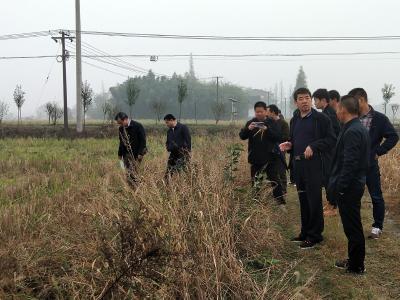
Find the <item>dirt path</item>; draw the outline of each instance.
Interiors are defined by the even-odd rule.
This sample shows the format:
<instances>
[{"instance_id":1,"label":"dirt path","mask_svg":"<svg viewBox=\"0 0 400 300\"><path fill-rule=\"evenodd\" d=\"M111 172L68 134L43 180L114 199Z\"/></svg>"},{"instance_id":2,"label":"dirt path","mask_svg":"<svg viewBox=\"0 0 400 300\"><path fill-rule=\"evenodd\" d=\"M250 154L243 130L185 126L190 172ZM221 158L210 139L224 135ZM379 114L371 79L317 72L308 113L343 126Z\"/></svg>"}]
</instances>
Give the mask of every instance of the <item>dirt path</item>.
<instances>
[{"instance_id":1,"label":"dirt path","mask_svg":"<svg viewBox=\"0 0 400 300\"><path fill-rule=\"evenodd\" d=\"M287 241L287 256L301 261L298 266L303 281L315 273L315 278L310 287L313 292L321 295L321 299L400 299L400 225L397 218L389 213L387 217L383 237L379 240L366 240L366 265L367 273L362 276L354 276L345 274L332 266L336 259L346 258L347 248L347 243L340 220L339 216L325 219L325 230L324 234L325 240L317 249L301 250L296 246ZM289 213L288 221L284 225L285 235L288 239L298 233L299 215L299 207L296 194L291 190L288 203ZM367 236L370 229L372 210L369 196L363 197L362 211L364 231Z\"/></svg>"}]
</instances>

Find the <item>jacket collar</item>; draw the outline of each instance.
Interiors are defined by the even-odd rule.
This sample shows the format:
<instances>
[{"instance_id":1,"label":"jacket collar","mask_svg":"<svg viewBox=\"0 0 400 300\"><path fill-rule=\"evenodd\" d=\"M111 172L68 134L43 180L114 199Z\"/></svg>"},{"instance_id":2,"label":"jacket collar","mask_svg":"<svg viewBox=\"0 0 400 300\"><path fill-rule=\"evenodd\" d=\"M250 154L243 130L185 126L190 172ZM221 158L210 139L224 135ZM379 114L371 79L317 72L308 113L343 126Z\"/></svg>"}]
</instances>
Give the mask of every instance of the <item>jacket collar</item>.
<instances>
[{"instance_id":1,"label":"jacket collar","mask_svg":"<svg viewBox=\"0 0 400 300\"><path fill-rule=\"evenodd\" d=\"M347 129L353 124L357 122L361 122L358 120L360 119L356 117L356 118L353 119L344 124L343 128L343 132L344 131Z\"/></svg>"}]
</instances>

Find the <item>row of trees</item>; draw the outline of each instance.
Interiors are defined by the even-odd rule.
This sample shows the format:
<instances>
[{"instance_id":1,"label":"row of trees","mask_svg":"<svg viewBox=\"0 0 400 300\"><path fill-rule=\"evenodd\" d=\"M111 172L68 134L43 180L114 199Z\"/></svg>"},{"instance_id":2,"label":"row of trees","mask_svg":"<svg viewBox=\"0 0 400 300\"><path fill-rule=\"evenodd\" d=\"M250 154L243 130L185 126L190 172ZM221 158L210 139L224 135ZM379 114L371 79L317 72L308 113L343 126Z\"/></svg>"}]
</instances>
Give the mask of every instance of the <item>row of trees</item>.
<instances>
[{"instance_id":1,"label":"row of trees","mask_svg":"<svg viewBox=\"0 0 400 300\"><path fill-rule=\"evenodd\" d=\"M128 111L131 118L133 117L133 111L135 111L135 117L144 118L155 118L157 124L166 112L177 113L180 121L183 115L187 119L207 119L214 118L217 124L220 120L231 117L232 112L228 98L236 99L237 118L247 118L248 108L257 101L263 100L269 103L279 104L277 85L274 92L242 88L238 86L227 83L217 86L215 82L204 82L197 79L191 64L191 70L182 77L174 73L170 79L165 76L157 76L150 70L147 75L129 78L121 84L110 88L109 92L104 92L95 96L90 85L86 80L82 85L81 96L83 108L85 127L87 115L96 119L111 120L118 111ZM63 115L63 109L54 102L48 102L43 108L48 117L49 123L55 125ZM21 121L21 110L26 100L25 93L20 85L17 85L13 93L13 98L18 110L18 125ZM385 84L382 90L385 115L387 111L387 106L395 94L393 84ZM294 90L300 87L307 87L307 77L301 66L296 79L296 84ZM5 103L0 101L0 124L8 112L10 107ZM399 104L392 104L392 111L394 119L399 107ZM285 104L281 103L282 111L286 113L286 99ZM289 116L294 107L290 97L290 105ZM282 102L282 85L281 87L281 100Z\"/></svg>"},{"instance_id":2,"label":"row of trees","mask_svg":"<svg viewBox=\"0 0 400 300\"><path fill-rule=\"evenodd\" d=\"M158 123L164 113L169 112L176 114L179 119L183 118L188 119L209 119L214 118L217 122L224 118L230 117L230 103L227 98L234 98L239 100L238 107L239 117L246 118L247 116L249 104L261 99L258 97L253 97L246 89L227 83L218 86L219 92L217 98L217 87L215 82L202 82L189 73L184 76L179 76L175 74L170 78L164 76L156 77L152 71L148 71L150 72L145 76L130 78L121 84L110 88L108 93L103 92L95 97L94 106L88 114L93 118L102 118L106 119L107 111L112 107L122 111L127 111L132 118L134 110L135 117L144 118L154 118Z\"/></svg>"}]
</instances>

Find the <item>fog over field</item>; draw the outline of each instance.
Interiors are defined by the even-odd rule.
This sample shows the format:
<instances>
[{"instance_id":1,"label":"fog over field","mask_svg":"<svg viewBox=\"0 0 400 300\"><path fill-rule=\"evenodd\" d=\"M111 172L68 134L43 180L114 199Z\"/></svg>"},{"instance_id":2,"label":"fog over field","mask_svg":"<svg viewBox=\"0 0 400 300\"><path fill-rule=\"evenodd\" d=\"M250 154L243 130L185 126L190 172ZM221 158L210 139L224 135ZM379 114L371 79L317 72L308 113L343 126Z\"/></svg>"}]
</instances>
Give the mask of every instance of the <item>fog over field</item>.
<instances>
[{"instance_id":1,"label":"fog over field","mask_svg":"<svg viewBox=\"0 0 400 300\"><path fill-rule=\"evenodd\" d=\"M379 36L398 35L400 2L394 0L378 1L311 0L303 1L288 0L276 1L227 1L192 1L174 0L134 1L122 0L111 2L103 0L95 1L81 1L82 30L117 32L196 35L245 36ZM382 110L381 88L385 82L400 86L398 71L400 64L400 54L382 54L376 55L281 57L208 58L194 56L194 65L198 79L216 76L223 76L222 82L229 82L245 87L272 90L282 82L285 97L294 85L298 69L303 65L310 89L314 90L321 87L338 90L343 94L353 87L362 86L369 92L372 103ZM220 41L130 38L83 35L83 41L111 54L236 54L279 54L400 51L400 40L380 41L273 42L267 41ZM62 66L52 58L38 59L0 60L0 100L9 102L11 115L16 116L16 108L12 100L12 94L16 84L21 84L26 93L26 102L22 110L22 117L36 116L38 107L49 101L62 102ZM74 30L74 1L29 1L15 0L2 7L0 22L0 35L65 28ZM0 41L0 56L27 56L60 54L60 47L49 37ZM90 82L95 92L100 92L126 80L125 75L133 77L141 74L86 60L120 74L114 74L86 64L83 65L83 79ZM189 70L188 57L161 58L156 62L151 62L147 56L138 58L123 58L136 66L166 75L183 74ZM67 64L69 103L71 107L75 105L75 60L71 59ZM400 96L396 95L391 102L400 102Z\"/></svg>"}]
</instances>

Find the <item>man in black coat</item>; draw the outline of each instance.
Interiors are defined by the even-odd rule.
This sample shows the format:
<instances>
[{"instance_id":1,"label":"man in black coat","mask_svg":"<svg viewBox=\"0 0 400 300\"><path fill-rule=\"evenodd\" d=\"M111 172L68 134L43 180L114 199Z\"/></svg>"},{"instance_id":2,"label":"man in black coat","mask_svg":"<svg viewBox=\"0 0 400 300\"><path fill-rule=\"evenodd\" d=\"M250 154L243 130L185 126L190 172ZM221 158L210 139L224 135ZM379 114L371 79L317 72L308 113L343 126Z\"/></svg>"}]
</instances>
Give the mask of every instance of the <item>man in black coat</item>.
<instances>
[{"instance_id":1,"label":"man in black coat","mask_svg":"<svg viewBox=\"0 0 400 300\"><path fill-rule=\"evenodd\" d=\"M125 167L127 171L128 176L128 180L131 184L135 184L138 180L137 175L137 166L142 160L147 151L146 144L146 136L145 131L143 127L140 123L130 119L128 117L124 112L119 112L115 117L115 119L120 126L119 129L119 142L118 156L120 160L122 160Z\"/></svg>"},{"instance_id":2,"label":"man in black coat","mask_svg":"<svg viewBox=\"0 0 400 300\"><path fill-rule=\"evenodd\" d=\"M370 235L368 237L371 239L378 239L382 233L385 213L385 204L381 188L379 164L379 157L386 154L397 144L399 137L393 126L387 117L383 114L374 110L368 103L368 97L366 91L361 88L356 88L348 93L359 101L360 111L360 120L362 124L369 132L371 144L369 163L369 169L367 173L367 187L372 200L373 208L373 215L374 221Z\"/></svg>"},{"instance_id":3,"label":"man in black coat","mask_svg":"<svg viewBox=\"0 0 400 300\"><path fill-rule=\"evenodd\" d=\"M340 103L340 95L338 91L336 90L330 90L329 93L329 105L336 113L338 106L339 101Z\"/></svg>"},{"instance_id":4,"label":"man in black coat","mask_svg":"<svg viewBox=\"0 0 400 300\"><path fill-rule=\"evenodd\" d=\"M258 192L265 175L270 182L273 188L273 195L279 205L284 205L285 201L282 189L282 186L278 176L279 152L276 147L277 143L280 143L281 135L276 123L273 119L267 117L267 104L261 101L254 104L255 117L247 122L243 129L240 131L239 135L242 140L248 140L248 161L251 165L251 177L256 194Z\"/></svg>"},{"instance_id":5,"label":"man in black coat","mask_svg":"<svg viewBox=\"0 0 400 300\"><path fill-rule=\"evenodd\" d=\"M338 106L337 114L343 125L337 142L332 165L332 170L330 178L328 192L337 199L340 214L343 225L344 231L348 240L348 259L336 262L335 266L339 268L345 268L348 272L358 274L364 273L365 245L365 241L361 219L361 199L363 195L366 181L366 177L368 169L370 144L368 132L363 126L358 118L359 114L359 105L358 100L351 96L343 96Z\"/></svg>"},{"instance_id":6,"label":"man in black coat","mask_svg":"<svg viewBox=\"0 0 400 300\"><path fill-rule=\"evenodd\" d=\"M323 240L322 234L324 227L322 200L322 193L323 179L330 171L326 169L329 164L329 156L332 148L334 147L336 140L329 118L324 114L320 113L312 108L312 103L311 92L306 88L300 88L294 92L294 98L298 109L291 120L290 125L290 140L280 145L281 151L290 151L290 159L293 170L300 203L301 219L301 230L299 235L291 240L294 242L299 242L301 249L309 249L314 247Z\"/></svg>"},{"instance_id":7,"label":"man in black coat","mask_svg":"<svg viewBox=\"0 0 400 300\"><path fill-rule=\"evenodd\" d=\"M169 128L167 134L166 148L170 155L168 160L167 167L166 178L169 179L171 175L177 171L185 170L190 159L191 147L191 136L189 130L187 126L177 121L175 117L171 114L167 114L164 118L167 127Z\"/></svg>"},{"instance_id":8,"label":"man in black coat","mask_svg":"<svg viewBox=\"0 0 400 300\"><path fill-rule=\"evenodd\" d=\"M289 139L289 124L281 117L281 113L279 109L276 105L272 104L267 107L268 117L272 119L276 122L278 129L281 134L281 138L279 142L276 146L278 152L280 156L278 163L278 176L282 186L283 193L286 194L287 192L287 170L288 168L286 160L286 152L281 152L279 148L279 144Z\"/></svg>"},{"instance_id":9,"label":"man in black coat","mask_svg":"<svg viewBox=\"0 0 400 300\"><path fill-rule=\"evenodd\" d=\"M327 89L318 89L313 93L314 103L316 108L321 110L330 119L336 139L339 134L340 130L340 125L337 117L336 112L330 105L330 98L329 93ZM336 209L337 207L336 199L328 194L326 196L328 201L328 205L324 207L324 216L334 216L338 213ZM327 164L331 163L331 161L334 151L333 147L329 155L327 152ZM329 180L329 173L324 179L324 185L326 190ZM330 166L328 165L327 168L330 169Z\"/></svg>"}]
</instances>

